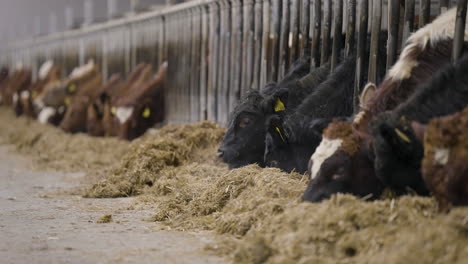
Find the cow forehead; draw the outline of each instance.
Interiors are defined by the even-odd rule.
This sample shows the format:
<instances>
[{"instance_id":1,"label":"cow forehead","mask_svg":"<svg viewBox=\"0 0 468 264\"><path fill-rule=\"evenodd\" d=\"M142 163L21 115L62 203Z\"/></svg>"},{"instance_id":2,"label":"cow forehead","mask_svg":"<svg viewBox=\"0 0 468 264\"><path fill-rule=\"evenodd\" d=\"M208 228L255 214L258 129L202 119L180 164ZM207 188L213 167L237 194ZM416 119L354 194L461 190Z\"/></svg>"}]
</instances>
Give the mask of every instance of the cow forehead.
<instances>
[{"instance_id":1,"label":"cow forehead","mask_svg":"<svg viewBox=\"0 0 468 264\"><path fill-rule=\"evenodd\" d=\"M132 107L118 107L116 110L116 114L117 118L121 124L123 124L129 119L133 112L134 108Z\"/></svg>"},{"instance_id":2,"label":"cow forehead","mask_svg":"<svg viewBox=\"0 0 468 264\"><path fill-rule=\"evenodd\" d=\"M314 153L311 157L312 165L310 175L311 173L311 179L314 179L317 175L323 163L334 154L335 154L338 149L342 146L343 140L339 138L335 139L331 139L324 137Z\"/></svg>"},{"instance_id":3,"label":"cow forehead","mask_svg":"<svg viewBox=\"0 0 468 264\"><path fill-rule=\"evenodd\" d=\"M54 108L50 107L44 107L39 114L38 119L39 122L43 124L46 124L50 118L51 117L56 113L56 110Z\"/></svg>"}]
</instances>

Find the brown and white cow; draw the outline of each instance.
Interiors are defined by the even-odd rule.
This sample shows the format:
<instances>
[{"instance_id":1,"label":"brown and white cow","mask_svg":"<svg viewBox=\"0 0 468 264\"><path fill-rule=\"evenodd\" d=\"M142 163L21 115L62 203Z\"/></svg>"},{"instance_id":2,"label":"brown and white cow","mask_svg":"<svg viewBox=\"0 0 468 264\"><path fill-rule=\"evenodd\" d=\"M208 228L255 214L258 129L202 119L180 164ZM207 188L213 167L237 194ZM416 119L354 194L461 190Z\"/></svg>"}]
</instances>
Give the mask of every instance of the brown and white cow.
<instances>
[{"instance_id":1,"label":"brown and white cow","mask_svg":"<svg viewBox=\"0 0 468 264\"><path fill-rule=\"evenodd\" d=\"M141 135L149 128L158 122L164 121L164 88L167 69L167 62L164 62L159 68L155 76L146 82L140 82L136 85L117 101L115 105L116 108L115 115L118 121L117 136L122 139L131 140Z\"/></svg>"},{"instance_id":2,"label":"brown and white cow","mask_svg":"<svg viewBox=\"0 0 468 264\"><path fill-rule=\"evenodd\" d=\"M89 86L95 87L94 84L102 82L101 75L97 67L92 60L88 62L88 63L80 67L75 68L69 76L69 77L64 80L58 82L54 82L47 85L42 92L34 101L34 105L39 109L41 109L38 118L39 122L44 123L51 123L58 126L62 120L67 108L71 104L73 97L80 93L80 89L84 89Z\"/></svg>"},{"instance_id":3,"label":"brown and white cow","mask_svg":"<svg viewBox=\"0 0 468 264\"><path fill-rule=\"evenodd\" d=\"M5 82L5 86L3 90L2 100L5 105L11 105L16 111L19 101L20 95L23 91L27 90L31 82L32 77L32 73L29 68L25 68L20 65L16 69L9 77Z\"/></svg>"},{"instance_id":4,"label":"brown and white cow","mask_svg":"<svg viewBox=\"0 0 468 264\"><path fill-rule=\"evenodd\" d=\"M110 116L110 104L109 100L113 94L117 93L118 91L124 84L121 78L120 74L113 74L110 78L106 84L101 87L95 96L91 101L88 106L87 111L86 129L88 134L94 136L105 136L106 134L104 123L104 115Z\"/></svg>"},{"instance_id":5,"label":"brown and white cow","mask_svg":"<svg viewBox=\"0 0 468 264\"><path fill-rule=\"evenodd\" d=\"M377 91L370 84L363 92L362 110L354 118L352 122L334 121L326 129L321 143L312 156L309 163L309 171L311 178L309 185L303 197L304 200L316 202L325 199L338 192L354 194L360 196L371 196L378 199L384 187L382 183L377 180L374 169L374 160L372 148L372 139L370 135L370 124L379 113L393 109L411 95L418 85L430 80L433 74L443 66L449 64L451 59L456 9L451 9L441 15L431 23L411 35L397 62L391 69ZM464 51L468 50L468 25L465 29L465 36Z\"/></svg>"},{"instance_id":6,"label":"brown and white cow","mask_svg":"<svg viewBox=\"0 0 468 264\"><path fill-rule=\"evenodd\" d=\"M19 102L17 108L17 113L26 115L36 119L38 111L34 108L33 102L42 92L49 84L57 82L60 80L60 69L52 63L54 62L50 60L42 64L39 70L38 75L38 79L27 88L29 89L22 91L19 97Z\"/></svg>"},{"instance_id":7,"label":"brown and white cow","mask_svg":"<svg viewBox=\"0 0 468 264\"><path fill-rule=\"evenodd\" d=\"M117 103L120 99L125 97L129 93L138 89L138 87L151 80L152 76L152 66L148 64L142 63L137 65L131 73L126 81L121 85L110 91L106 94L107 98L107 102L104 106L103 121L102 119L103 128L105 132L105 136L117 136L119 127L120 126L119 121L116 115Z\"/></svg>"},{"instance_id":8,"label":"brown and white cow","mask_svg":"<svg viewBox=\"0 0 468 264\"><path fill-rule=\"evenodd\" d=\"M60 124L60 128L67 132L73 133L86 132L87 112L88 107L98 95L102 84L102 76L97 66L93 64L92 66L78 73L67 82L67 87L76 86L76 93L72 96L70 96L70 102L67 102L67 97L65 97L65 103L66 109L64 117Z\"/></svg>"},{"instance_id":9,"label":"brown and white cow","mask_svg":"<svg viewBox=\"0 0 468 264\"><path fill-rule=\"evenodd\" d=\"M0 105L4 104L3 103L3 99L4 95L3 95L6 88L6 86L8 82L9 73L9 69L5 67L2 67L0 70Z\"/></svg>"},{"instance_id":10,"label":"brown and white cow","mask_svg":"<svg viewBox=\"0 0 468 264\"><path fill-rule=\"evenodd\" d=\"M463 111L447 116L431 120L428 125L417 130L425 132L424 140L424 157L422 161L422 176L427 186L436 198L439 204L439 210L444 211L449 210L451 206L468 206L468 200L468 106ZM420 136L424 134L420 132Z\"/></svg>"}]
</instances>

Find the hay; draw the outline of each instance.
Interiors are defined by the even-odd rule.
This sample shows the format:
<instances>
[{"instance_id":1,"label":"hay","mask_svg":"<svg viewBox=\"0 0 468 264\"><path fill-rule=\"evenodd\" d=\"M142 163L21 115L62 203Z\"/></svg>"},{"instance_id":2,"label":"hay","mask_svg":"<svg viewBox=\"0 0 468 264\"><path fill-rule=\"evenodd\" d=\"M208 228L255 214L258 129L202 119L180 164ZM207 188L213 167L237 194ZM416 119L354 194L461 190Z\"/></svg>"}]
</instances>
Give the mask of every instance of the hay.
<instances>
[{"instance_id":1,"label":"hay","mask_svg":"<svg viewBox=\"0 0 468 264\"><path fill-rule=\"evenodd\" d=\"M96 138L83 134L67 134L53 126L40 124L34 120L23 117L16 118L11 110L4 108L0 108L0 118L1 122L0 137L0 143L7 144L13 144L17 151L30 157L34 160L37 167L67 171L87 171L85 172L99 171L110 166L117 161L121 157L128 147L129 143L124 141L112 138Z\"/></svg>"},{"instance_id":2,"label":"hay","mask_svg":"<svg viewBox=\"0 0 468 264\"><path fill-rule=\"evenodd\" d=\"M107 214L99 218L96 222L97 223L108 223L112 222L112 216L111 214Z\"/></svg>"},{"instance_id":3,"label":"hay","mask_svg":"<svg viewBox=\"0 0 468 264\"><path fill-rule=\"evenodd\" d=\"M120 197L137 195L142 193L146 188L154 185L166 171L172 168L182 166L189 162L206 158L202 152L215 148L219 141L224 136L224 129L223 129L211 122L206 121L190 125L171 125L163 128L155 134L148 134L144 137L134 142L126 152L121 161L104 179L93 186L86 192L85 196L98 198L109 197Z\"/></svg>"},{"instance_id":4,"label":"hay","mask_svg":"<svg viewBox=\"0 0 468 264\"><path fill-rule=\"evenodd\" d=\"M27 153L46 165L61 169L89 169L89 173L99 175L99 181L87 190L86 195L92 197L112 197L142 194L138 197L136 206L154 209L154 214L150 220L159 222L180 230L212 230L220 235L216 243L209 245L206 249L217 254L231 256L235 263L464 263L468 254L468 207L455 208L448 214L438 214L436 202L431 198L412 197L408 196L372 202L365 202L349 195L336 195L330 200L315 204L301 203L299 199L307 184L307 177L294 173L288 174L275 169L263 169L253 165L231 170L216 161L215 153L224 130L210 122L202 122L190 125L167 126L155 132L154 131L131 143L124 142L113 139L92 138L81 135L67 135L52 127L40 125L22 118L16 119L10 111L6 112L1 109L0 116L3 125L0 136L2 142L15 144L20 152Z\"/></svg>"},{"instance_id":5,"label":"hay","mask_svg":"<svg viewBox=\"0 0 468 264\"><path fill-rule=\"evenodd\" d=\"M464 263L468 254L468 208L456 209L448 215L437 215L437 207L434 199L417 197L403 197L397 200L391 200L371 202L364 202L354 197L347 195L338 195L329 200L318 204L302 203L290 208L283 213L267 220L258 228L247 234L244 240L239 244L234 258L236 263L258 263L262 262L271 263Z\"/></svg>"}]
</instances>

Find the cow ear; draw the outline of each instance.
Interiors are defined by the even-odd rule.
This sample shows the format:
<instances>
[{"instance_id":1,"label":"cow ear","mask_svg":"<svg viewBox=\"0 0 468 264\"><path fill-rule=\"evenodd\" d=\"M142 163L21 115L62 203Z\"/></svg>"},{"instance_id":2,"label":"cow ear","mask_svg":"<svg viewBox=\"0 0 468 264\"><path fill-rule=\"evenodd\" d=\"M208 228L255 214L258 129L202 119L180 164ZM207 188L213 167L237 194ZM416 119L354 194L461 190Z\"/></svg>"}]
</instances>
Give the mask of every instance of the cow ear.
<instances>
[{"instance_id":1,"label":"cow ear","mask_svg":"<svg viewBox=\"0 0 468 264\"><path fill-rule=\"evenodd\" d=\"M287 142L287 136L283 127L281 118L280 117L275 115L270 118L268 124L268 131L271 136L276 143L280 145L286 144Z\"/></svg>"},{"instance_id":2,"label":"cow ear","mask_svg":"<svg viewBox=\"0 0 468 264\"><path fill-rule=\"evenodd\" d=\"M308 130L314 135L320 137L322 137L323 131L328 125L331 121L330 119L322 118L318 118L320 119L315 119L310 122L308 126Z\"/></svg>"},{"instance_id":3,"label":"cow ear","mask_svg":"<svg viewBox=\"0 0 468 264\"><path fill-rule=\"evenodd\" d=\"M374 83L370 82L368 83L367 83L362 92L359 99L361 108L365 108L369 102L370 99L374 94L377 89L376 85Z\"/></svg>"},{"instance_id":4,"label":"cow ear","mask_svg":"<svg viewBox=\"0 0 468 264\"><path fill-rule=\"evenodd\" d=\"M417 139L421 142L423 142L425 134L427 129L427 125L422 124L416 121L412 121L411 123L411 127Z\"/></svg>"}]
</instances>

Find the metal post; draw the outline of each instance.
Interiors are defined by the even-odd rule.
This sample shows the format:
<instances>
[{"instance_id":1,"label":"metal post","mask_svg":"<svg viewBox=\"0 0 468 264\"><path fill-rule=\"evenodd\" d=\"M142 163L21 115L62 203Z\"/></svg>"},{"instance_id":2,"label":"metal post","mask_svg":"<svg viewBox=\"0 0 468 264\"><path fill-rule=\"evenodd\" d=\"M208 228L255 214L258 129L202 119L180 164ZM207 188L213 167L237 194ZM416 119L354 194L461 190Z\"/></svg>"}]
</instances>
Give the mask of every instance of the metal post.
<instances>
[{"instance_id":1,"label":"metal post","mask_svg":"<svg viewBox=\"0 0 468 264\"><path fill-rule=\"evenodd\" d=\"M463 46L465 34L465 26L467 10L467 0L458 0L457 3L457 8L456 19L455 30L453 47L452 60L454 62L460 57L463 52Z\"/></svg>"}]
</instances>

